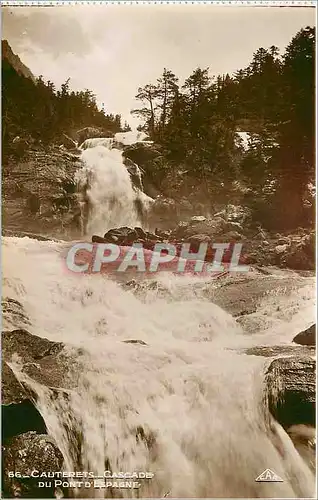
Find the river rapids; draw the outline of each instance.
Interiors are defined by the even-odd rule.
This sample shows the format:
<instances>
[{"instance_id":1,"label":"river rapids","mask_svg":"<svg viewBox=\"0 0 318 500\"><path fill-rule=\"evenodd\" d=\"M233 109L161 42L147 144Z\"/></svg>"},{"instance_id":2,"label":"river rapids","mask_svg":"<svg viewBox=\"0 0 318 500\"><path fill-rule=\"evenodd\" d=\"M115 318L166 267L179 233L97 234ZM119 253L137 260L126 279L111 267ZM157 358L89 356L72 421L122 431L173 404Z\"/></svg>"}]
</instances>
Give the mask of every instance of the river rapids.
<instances>
[{"instance_id":1,"label":"river rapids","mask_svg":"<svg viewBox=\"0 0 318 500\"><path fill-rule=\"evenodd\" d=\"M141 295L106 275L75 275L67 271L62 259L69 242L39 241L26 238L7 237L3 239L3 295L18 300L23 306L30 320L29 333L64 343L70 369L76 380L65 381L65 390L54 392L19 371L19 359L11 362L17 376L37 394L37 406L43 417L49 433L55 440L64 457L64 470L69 471L92 471L96 477L103 475L105 470L116 472L150 471L154 476L150 479L141 479L139 489L109 490L94 488L73 490L74 497L179 498L294 498L315 497L315 477L294 447L288 435L279 424L270 418L264 400L264 375L270 359L259 356L246 355L241 349L261 345L291 344L293 334L308 325L314 317L315 286L313 278L304 278L304 287L291 293L263 299L250 321L253 326L248 333L234 318L201 294L202 287L213 286L212 278L180 276L164 273L157 278L157 287L145 285ZM119 151L97 146L82 152L85 168L94 173L90 193L93 204L88 231L104 231L113 226L138 224L138 217L133 208L134 192ZM283 482L256 482L256 478L268 467L282 478ZM12 329L11 317L4 317L4 328Z\"/></svg>"}]
</instances>

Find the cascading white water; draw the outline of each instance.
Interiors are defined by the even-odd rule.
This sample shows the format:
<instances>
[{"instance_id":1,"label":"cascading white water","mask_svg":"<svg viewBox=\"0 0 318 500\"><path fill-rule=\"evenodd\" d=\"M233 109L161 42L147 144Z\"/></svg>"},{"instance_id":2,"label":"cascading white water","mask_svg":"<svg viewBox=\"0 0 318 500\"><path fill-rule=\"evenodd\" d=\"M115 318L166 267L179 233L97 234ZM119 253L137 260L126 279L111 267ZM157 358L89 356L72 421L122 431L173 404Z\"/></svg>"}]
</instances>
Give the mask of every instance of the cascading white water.
<instances>
[{"instance_id":1,"label":"cascading white water","mask_svg":"<svg viewBox=\"0 0 318 500\"><path fill-rule=\"evenodd\" d=\"M146 209L152 200L139 189L134 188L128 171L123 161L122 152L114 147L114 141L130 144L134 142L136 134L130 133L116 134L115 138L98 138L88 139L81 145L83 166L75 175L80 189L84 188L86 200L90 208L85 232L89 235L96 234L103 235L108 229L124 226L141 226L141 216L137 209L136 200Z\"/></svg>"},{"instance_id":2,"label":"cascading white water","mask_svg":"<svg viewBox=\"0 0 318 500\"><path fill-rule=\"evenodd\" d=\"M38 406L52 435L64 455L66 470L92 471L98 476L106 470L129 472L153 471L154 479L141 481L140 490L113 491L111 495L129 497L200 497L241 498L266 497L297 498L314 496L314 476L293 447L288 435L276 423L270 430L266 422L262 400L264 371L266 364L265 358L242 355L234 349L254 342L243 334L233 318L218 307L197 295L195 285L201 279L195 278L184 287L182 278L166 276L165 280L171 284L169 298L151 295L151 299L137 297L104 276L76 276L66 272L61 258L66 244L4 237L4 295L18 300L23 304L32 324L31 333L66 343L71 368L78 371L77 387L52 399L49 390L29 379L16 368L18 376L33 387L38 395ZM293 296L288 307L296 313L305 305L314 301L314 282L310 296ZM285 480L279 483L257 483L254 479L268 467ZM105 496L105 489L76 492L81 497ZM146 345L122 342L131 339L143 341ZM286 322L286 331L293 319L292 315Z\"/></svg>"},{"instance_id":3,"label":"cascading white water","mask_svg":"<svg viewBox=\"0 0 318 500\"><path fill-rule=\"evenodd\" d=\"M136 198L136 193L133 188L129 174L122 161L122 155L120 151L113 149L110 150L103 146L97 146L82 152L82 159L85 165L77 174L77 180L84 183L89 179L89 186L86 192L90 205L90 210L86 232L90 235L95 234L103 234L109 229L126 225L132 226L141 225L135 208L134 201Z\"/></svg>"}]
</instances>

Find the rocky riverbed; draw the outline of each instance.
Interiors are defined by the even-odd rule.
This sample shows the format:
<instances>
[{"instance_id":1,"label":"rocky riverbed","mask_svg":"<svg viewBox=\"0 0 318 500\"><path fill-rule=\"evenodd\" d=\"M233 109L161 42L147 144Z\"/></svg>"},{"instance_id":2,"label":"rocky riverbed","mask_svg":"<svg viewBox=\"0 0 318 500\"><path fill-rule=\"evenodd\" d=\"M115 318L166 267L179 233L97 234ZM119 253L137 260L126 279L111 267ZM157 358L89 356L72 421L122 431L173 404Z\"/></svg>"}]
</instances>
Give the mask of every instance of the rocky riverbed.
<instances>
[{"instance_id":1,"label":"rocky riverbed","mask_svg":"<svg viewBox=\"0 0 318 500\"><path fill-rule=\"evenodd\" d=\"M43 493L38 489L36 481L30 475L30 470L60 471L64 468L62 455L41 414L41 404L38 399L39 387L46 391L51 401L66 400L78 390L78 376L84 368L83 361L90 355L85 348L77 349L62 342L54 342L28 332L27 327L32 327L26 311L20 302L7 298L3 305L6 323L11 325L11 330L4 331L2 335L3 361L3 398L2 403L3 433L4 496L15 496L40 498ZM312 429L315 424L315 364L312 338L308 339L308 347L304 347L306 334L298 333L294 339L294 346L281 344L277 337L277 346L270 345L246 349L242 355L263 357L270 360L264 378L264 412L269 411L291 436L296 447L310 466L314 467L314 450ZM292 274L288 277L264 273L254 270L247 276L227 276L214 283L197 283L195 293L198 298L204 296L230 313L241 322L247 334L251 334L252 317L268 294L283 291L288 295L306 286L306 279ZM130 282L123 286L141 299L152 293L167 298L172 291L161 282L150 281L137 283ZM134 332L135 338L127 338L122 341L146 349L149 344L138 338L138 333ZM53 488L45 491L46 495L51 496L60 493ZM17 471L22 477L9 477L9 471ZM264 325L264 318L260 317L258 325L260 331ZM62 492L66 497L71 493L66 490ZM295 343L300 338L300 344ZM21 461L21 451L24 457Z\"/></svg>"}]
</instances>

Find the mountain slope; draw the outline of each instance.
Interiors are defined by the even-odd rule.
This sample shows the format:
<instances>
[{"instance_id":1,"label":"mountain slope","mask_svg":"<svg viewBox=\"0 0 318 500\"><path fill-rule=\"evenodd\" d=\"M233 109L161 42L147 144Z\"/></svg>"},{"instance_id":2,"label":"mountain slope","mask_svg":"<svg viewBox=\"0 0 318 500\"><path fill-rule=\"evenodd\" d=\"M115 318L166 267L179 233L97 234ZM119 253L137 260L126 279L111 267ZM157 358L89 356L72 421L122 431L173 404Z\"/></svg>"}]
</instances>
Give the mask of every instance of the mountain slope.
<instances>
[{"instance_id":1,"label":"mountain slope","mask_svg":"<svg viewBox=\"0 0 318 500\"><path fill-rule=\"evenodd\" d=\"M18 74L25 77L31 79L35 84L35 77L27 66L23 64L19 57L13 52L7 40L2 40L2 61L7 60L12 67L13 67Z\"/></svg>"}]
</instances>

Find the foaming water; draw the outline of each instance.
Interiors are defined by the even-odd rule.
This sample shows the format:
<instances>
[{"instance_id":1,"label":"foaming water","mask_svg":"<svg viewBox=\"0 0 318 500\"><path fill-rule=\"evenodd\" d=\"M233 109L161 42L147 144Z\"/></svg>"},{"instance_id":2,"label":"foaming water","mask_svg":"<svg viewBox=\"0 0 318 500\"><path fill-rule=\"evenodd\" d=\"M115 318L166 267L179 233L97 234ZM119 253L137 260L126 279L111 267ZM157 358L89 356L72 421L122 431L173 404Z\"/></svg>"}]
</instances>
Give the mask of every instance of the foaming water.
<instances>
[{"instance_id":1,"label":"foaming water","mask_svg":"<svg viewBox=\"0 0 318 500\"><path fill-rule=\"evenodd\" d=\"M80 185L84 186L88 183L86 194L90 208L86 232L88 235L97 234L103 234L108 230L115 227L126 226L140 226L140 218L136 210L135 202L138 198L138 193L134 190L129 173L123 163L122 154L118 149L108 149L104 146L98 145L83 151L81 156L84 166L76 173L76 179Z\"/></svg>"},{"instance_id":2,"label":"foaming water","mask_svg":"<svg viewBox=\"0 0 318 500\"><path fill-rule=\"evenodd\" d=\"M114 138L91 138L84 141L79 147L82 151L81 158L83 165L76 174L75 178L83 198L80 202L82 209L82 218L86 218L84 233L88 235L96 234L104 234L108 229L124 226L141 226L143 216L150 206L153 200L142 191L141 172L137 165L132 164L135 170L134 174L138 182L138 186L133 186L132 179L129 172L125 165L121 149L124 146L143 141L146 136L143 132L132 132L117 133Z\"/></svg>"},{"instance_id":3,"label":"foaming water","mask_svg":"<svg viewBox=\"0 0 318 500\"><path fill-rule=\"evenodd\" d=\"M13 364L18 377L33 388L38 395L38 406L50 433L55 439L64 456L66 470L92 471L98 476L105 470L130 472L135 471L153 471L154 479L141 481L140 490L112 490L112 496L139 497L209 497L232 498L274 497L289 498L314 496L314 476L295 450L285 431L276 423L271 424L263 404L263 375L268 362L261 357L241 355L233 350L233 346L244 345L246 336L231 316L196 292L191 293L200 281L166 276L163 281L170 286L169 299L163 296L139 297L104 276L76 276L66 271L61 258L65 244L15 238L4 238L3 250L4 264L4 295L20 301L30 319L32 333L65 343L70 370L77 371L77 387L56 393L30 379ZM280 483L257 483L254 479L268 467L285 480ZM78 496L98 497L104 495L104 490L77 491ZM140 343L125 343L137 339Z\"/></svg>"}]
</instances>

